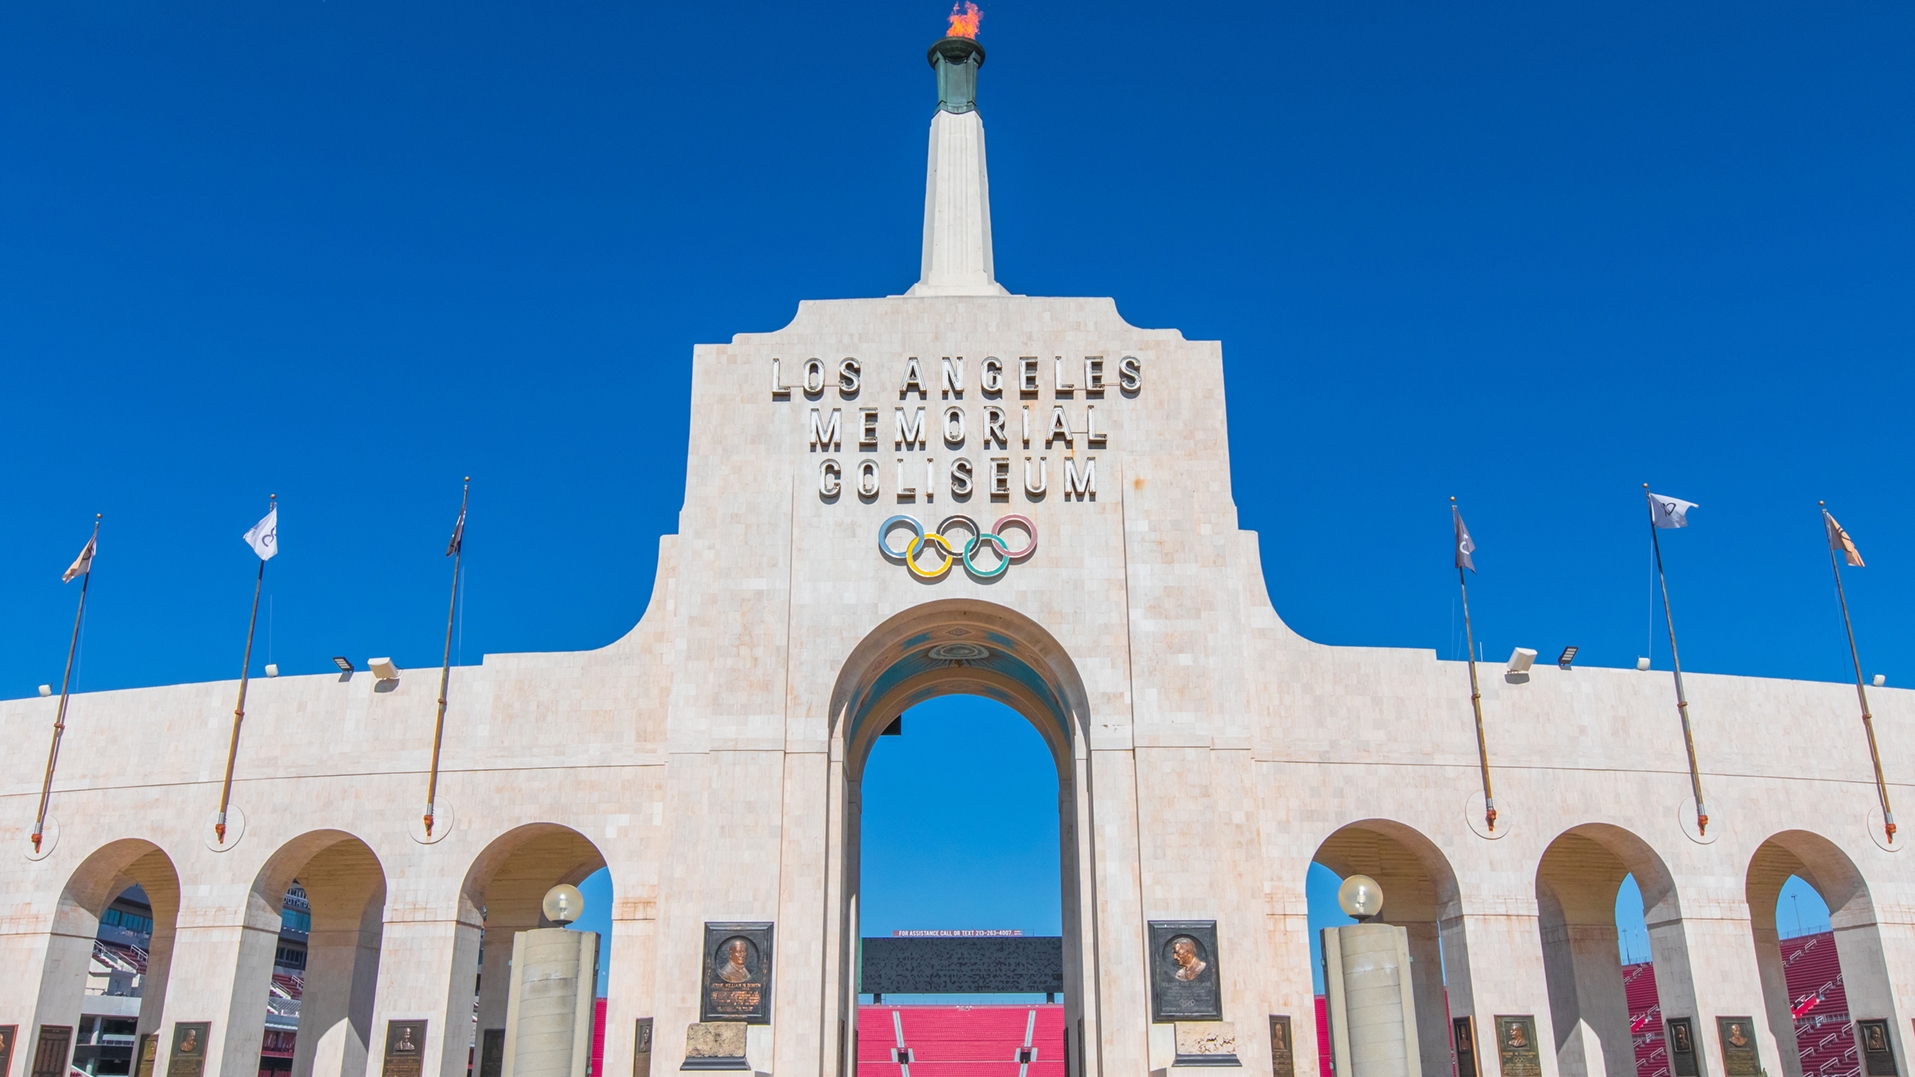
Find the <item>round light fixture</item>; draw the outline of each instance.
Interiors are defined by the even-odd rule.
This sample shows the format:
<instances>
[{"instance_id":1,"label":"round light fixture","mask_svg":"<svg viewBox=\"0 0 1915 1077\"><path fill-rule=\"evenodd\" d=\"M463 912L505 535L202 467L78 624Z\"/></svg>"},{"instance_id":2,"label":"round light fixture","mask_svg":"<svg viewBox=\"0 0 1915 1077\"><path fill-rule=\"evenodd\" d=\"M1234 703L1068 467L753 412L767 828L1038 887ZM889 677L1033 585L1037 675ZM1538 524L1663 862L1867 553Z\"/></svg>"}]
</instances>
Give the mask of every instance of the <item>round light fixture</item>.
<instances>
[{"instance_id":1,"label":"round light fixture","mask_svg":"<svg viewBox=\"0 0 1915 1077\"><path fill-rule=\"evenodd\" d=\"M582 894L576 887L568 884L561 884L550 889L543 898L541 909L546 919L556 925L563 927L579 919L584 907Z\"/></svg>"},{"instance_id":2,"label":"round light fixture","mask_svg":"<svg viewBox=\"0 0 1915 1077\"><path fill-rule=\"evenodd\" d=\"M1362 875L1352 875L1343 882L1338 891L1337 899L1344 912L1360 922L1365 922L1379 914L1383 906L1383 894L1375 879Z\"/></svg>"}]
</instances>

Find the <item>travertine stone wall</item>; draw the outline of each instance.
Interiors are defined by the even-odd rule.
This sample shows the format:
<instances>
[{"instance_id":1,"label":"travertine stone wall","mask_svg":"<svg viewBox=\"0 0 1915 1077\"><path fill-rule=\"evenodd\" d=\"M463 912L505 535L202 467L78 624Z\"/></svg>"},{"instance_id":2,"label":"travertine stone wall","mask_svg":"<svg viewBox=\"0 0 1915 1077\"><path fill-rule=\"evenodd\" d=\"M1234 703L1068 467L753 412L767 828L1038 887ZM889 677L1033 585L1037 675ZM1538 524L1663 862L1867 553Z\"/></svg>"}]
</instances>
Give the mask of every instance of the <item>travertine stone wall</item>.
<instances>
[{"instance_id":1,"label":"travertine stone wall","mask_svg":"<svg viewBox=\"0 0 1915 1077\"><path fill-rule=\"evenodd\" d=\"M1875 793L1849 687L1695 674L1688 683L1713 820L1706 844L1683 831L1688 776L1666 673L1541 667L1522 685L1486 672L1483 707L1505 833L1488 841L1470 827L1479 782L1465 668L1424 651L1316 646L1287 630L1268 601L1254 535L1239 530L1232 499L1220 345L1126 325L1111 300L978 297L805 302L789 327L696 349L686 496L678 534L661 540L656 587L642 621L622 640L586 653L497 655L453 672L441 792L453 823L428 843L419 828L437 685L429 672L254 681L234 792L245 830L224 852L208 841L236 685L215 682L77 696L53 800L58 842L42 860L25 855L53 702L34 698L0 704L0 725L16 749L0 760L0 960L0 1023L22 1026L10 1077L25 1075L35 1026L77 1023L87 939L120 877L178 899L163 987L142 1011L141 1031L214 1021L209 1073L253 1074L279 894L290 880L333 866L338 885L308 889L334 940L341 983L313 988L331 1030L299 1059L328 1076L374 1068L388 1019L429 1020L426 1073L465 1073L482 930L488 943L482 1021L497 1020L501 927L532 926L527 896L605 865L615 886L606 1065L624 1073L636 1017L656 1018L655 1072L676 1071L697 1006L704 921L774 921L777 945L772 1022L752 1056L781 1076L836 1074L850 1020L850 940L855 937L857 784L871 722L938 690L987 690L1020 706L1053 745L1061 775L1072 1057L1100 1075L1138 1075L1171 1063L1149 1026L1144 924L1157 918L1217 921L1224 1012L1247 1070L1268 1073L1267 1014L1291 1014L1301 1068L1316 1054L1304 884L1309 862L1375 866L1424 966L1440 948L1451 1013L1476 1015L1490 1075L1494 1014L1535 1014L1546 1076L1616 1073L1614 1018L1584 910L1611 902L1619 865L1643 885L1665 1012L1696 1017L1710 1077L1722 1077L1713 1017L1751 1015L1768 1072L1789 1074L1756 940L1773 940L1774 865L1802 864L1831 900L1855 1015L1889 1017L1902 1061L1915 992L1915 868L1870 838ZM877 549L881 522L903 512L932 527L949 514L1028 516L1040 547L997 579L918 579ZM1915 762L1910 693L1875 692L1886 771L1907 803ZM994 657L971 667L928 662L931 639L980 642ZM1440 1029L1431 968L1415 968L1419 1033ZM813 450L811 409L840 409L840 444ZM899 448L893 424L925 407L925 447ZM1064 470L1094 460L1095 496L1066 496ZM1008 447L980 445L986 405L1006 411ZM963 396L944 397L941 361L963 356ZM1002 360L1006 390L990 397L979 384L985 357ZM949 466L971 460L978 492L954 498ZM1055 406L1064 405L1073 443L1042 444ZM988 494L990 458L1010 460L1009 495ZM1106 391L1086 396L1085 357L1103 357ZM1024 493L1025 457L1047 467L1044 495ZM927 392L899 397L908 358L916 356ZM859 463L876 461L879 495L857 496ZM963 444L942 437L948 406L966 413ZM837 390L844 358L860 363L856 397ZM876 446L858 447L865 407L878 409ZM1036 356L1037 391L1020 393L1021 356ZM803 364L816 357L826 385L807 395ZM820 493L827 457L839 468L836 498ZM1126 358L1141 384L1119 387Z\"/></svg>"}]
</instances>

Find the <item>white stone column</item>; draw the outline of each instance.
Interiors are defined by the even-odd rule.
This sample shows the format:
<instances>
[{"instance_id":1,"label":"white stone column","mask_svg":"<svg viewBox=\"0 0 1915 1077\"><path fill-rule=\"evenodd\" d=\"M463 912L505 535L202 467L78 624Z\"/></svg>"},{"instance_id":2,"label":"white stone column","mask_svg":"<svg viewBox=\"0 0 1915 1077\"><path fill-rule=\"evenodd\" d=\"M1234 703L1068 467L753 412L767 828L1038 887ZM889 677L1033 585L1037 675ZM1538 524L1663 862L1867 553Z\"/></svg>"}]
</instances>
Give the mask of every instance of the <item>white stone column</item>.
<instances>
[{"instance_id":1,"label":"white stone column","mask_svg":"<svg viewBox=\"0 0 1915 1077\"><path fill-rule=\"evenodd\" d=\"M960 114L940 109L934 116L930 130L920 281L906 294L914 296L968 296L1009 294L995 282L984 132L980 114L974 109Z\"/></svg>"}]
</instances>

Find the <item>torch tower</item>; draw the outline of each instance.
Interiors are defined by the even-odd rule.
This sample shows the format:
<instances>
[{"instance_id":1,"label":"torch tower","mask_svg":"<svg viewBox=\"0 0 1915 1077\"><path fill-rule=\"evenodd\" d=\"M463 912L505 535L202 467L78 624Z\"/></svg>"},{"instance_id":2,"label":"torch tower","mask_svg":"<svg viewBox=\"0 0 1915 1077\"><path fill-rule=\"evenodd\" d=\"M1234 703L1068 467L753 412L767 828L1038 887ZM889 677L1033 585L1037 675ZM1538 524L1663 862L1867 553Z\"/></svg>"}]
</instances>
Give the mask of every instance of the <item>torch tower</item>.
<instances>
[{"instance_id":1,"label":"torch tower","mask_svg":"<svg viewBox=\"0 0 1915 1077\"><path fill-rule=\"evenodd\" d=\"M974 37L976 21L953 16L953 34L932 44L927 57L936 74L940 102L930 128L920 281L905 294L912 296L989 296L1009 294L994 278L984 130L976 104L977 77L986 53Z\"/></svg>"}]
</instances>

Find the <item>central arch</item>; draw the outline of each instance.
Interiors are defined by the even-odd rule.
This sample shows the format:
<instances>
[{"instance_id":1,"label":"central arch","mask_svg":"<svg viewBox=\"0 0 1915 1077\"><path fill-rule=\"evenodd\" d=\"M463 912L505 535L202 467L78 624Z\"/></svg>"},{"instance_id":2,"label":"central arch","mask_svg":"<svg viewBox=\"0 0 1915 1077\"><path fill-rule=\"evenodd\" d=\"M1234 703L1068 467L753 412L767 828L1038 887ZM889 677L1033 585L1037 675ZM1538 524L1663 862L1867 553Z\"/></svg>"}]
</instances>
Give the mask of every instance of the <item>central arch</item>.
<instances>
[{"instance_id":1,"label":"central arch","mask_svg":"<svg viewBox=\"0 0 1915 1077\"><path fill-rule=\"evenodd\" d=\"M831 755L828 832L827 964L823 1071L849 1077L856 1065L852 1046L857 1013L860 863L861 781L876 738L909 707L942 695L969 694L996 700L1022 715L1041 736L1057 769L1066 1029L1071 1077L1096 1070L1084 1052L1098 1050L1097 1007L1086 994L1097 985L1090 776L1087 737L1090 719L1087 692L1073 660L1050 632L1023 614L988 601L956 599L925 603L895 615L865 635L842 666L831 696Z\"/></svg>"}]
</instances>

